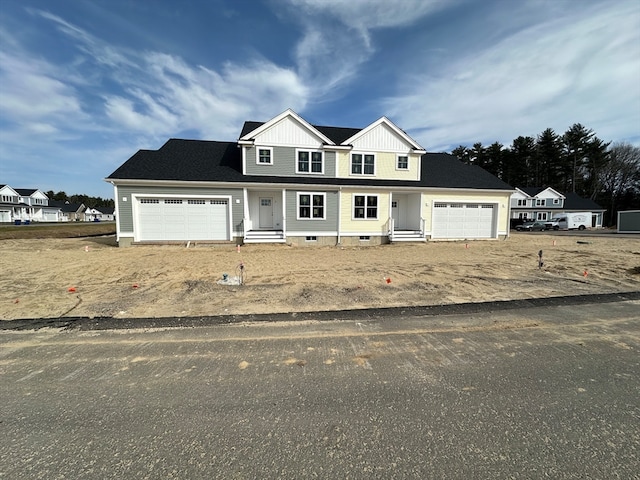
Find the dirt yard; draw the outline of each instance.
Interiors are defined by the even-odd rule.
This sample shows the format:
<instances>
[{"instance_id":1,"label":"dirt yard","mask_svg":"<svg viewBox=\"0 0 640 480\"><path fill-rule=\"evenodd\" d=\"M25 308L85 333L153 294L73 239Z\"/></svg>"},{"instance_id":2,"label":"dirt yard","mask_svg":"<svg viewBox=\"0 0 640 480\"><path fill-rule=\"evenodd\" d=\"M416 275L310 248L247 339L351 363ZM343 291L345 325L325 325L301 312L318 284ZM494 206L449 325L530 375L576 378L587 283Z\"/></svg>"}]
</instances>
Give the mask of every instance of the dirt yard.
<instances>
[{"instance_id":1,"label":"dirt yard","mask_svg":"<svg viewBox=\"0 0 640 480\"><path fill-rule=\"evenodd\" d=\"M421 244L398 244L373 247L332 247L304 248L281 245L245 245L237 252L235 247L203 245L116 247L114 237L0 240L0 318L4 320L74 316L127 318L265 313L403 306L432 305L584 294L640 291L640 239L610 235L573 235L516 233L506 241L436 242ZM224 273L234 277L241 262L245 265L246 284L242 286L218 285ZM538 267L540 249L543 253L544 267Z\"/></svg>"}]
</instances>

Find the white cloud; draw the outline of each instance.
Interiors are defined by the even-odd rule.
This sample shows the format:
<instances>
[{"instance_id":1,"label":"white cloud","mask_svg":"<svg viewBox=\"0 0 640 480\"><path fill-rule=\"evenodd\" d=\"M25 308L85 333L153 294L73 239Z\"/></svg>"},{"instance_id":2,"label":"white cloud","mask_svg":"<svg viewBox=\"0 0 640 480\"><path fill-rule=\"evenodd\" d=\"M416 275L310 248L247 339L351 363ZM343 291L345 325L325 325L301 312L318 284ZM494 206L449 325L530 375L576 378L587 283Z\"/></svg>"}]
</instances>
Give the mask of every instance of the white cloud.
<instances>
[{"instance_id":1,"label":"white cloud","mask_svg":"<svg viewBox=\"0 0 640 480\"><path fill-rule=\"evenodd\" d=\"M402 27L418 22L421 18L441 8L446 4L450 6L456 2L440 0L405 0L398 2L383 0L358 1L350 0L289 0L292 15L303 25L304 31L303 37L295 47L295 56L299 74L314 92L316 99L325 99L335 96L335 89L345 86L356 77L362 64L374 55L376 48L372 39L372 30L383 28Z\"/></svg>"},{"instance_id":2,"label":"white cloud","mask_svg":"<svg viewBox=\"0 0 640 480\"><path fill-rule=\"evenodd\" d=\"M517 32L489 48L442 65L438 74L415 75L400 87L405 92L384 100L383 107L403 128L408 129L429 149L449 149L463 143L500 141L508 145L517 135L536 135L548 127L562 133L574 123L578 122L594 129L600 138L618 141L612 135L638 138L640 103L640 31L638 27L639 11L633 3L605 3L599 8L577 10Z\"/></svg>"}]
</instances>

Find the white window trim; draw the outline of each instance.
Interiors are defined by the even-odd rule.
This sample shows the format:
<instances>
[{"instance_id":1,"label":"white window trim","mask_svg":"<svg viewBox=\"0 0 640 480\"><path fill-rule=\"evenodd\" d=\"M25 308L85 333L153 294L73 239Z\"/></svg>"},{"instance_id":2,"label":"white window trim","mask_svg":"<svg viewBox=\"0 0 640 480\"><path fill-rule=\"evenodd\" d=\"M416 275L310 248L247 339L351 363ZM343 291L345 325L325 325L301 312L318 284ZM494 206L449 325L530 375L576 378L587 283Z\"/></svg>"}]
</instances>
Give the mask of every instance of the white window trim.
<instances>
[{"instance_id":1,"label":"white window trim","mask_svg":"<svg viewBox=\"0 0 640 480\"><path fill-rule=\"evenodd\" d=\"M561 203L559 198L554 198L553 200L553 204L556 205L560 205L560 203Z\"/></svg>"},{"instance_id":2,"label":"white window trim","mask_svg":"<svg viewBox=\"0 0 640 480\"><path fill-rule=\"evenodd\" d=\"M349 156L349 176L357 176L372 177L376 176L377 170L377 157L376 153L372 152L368 152L352 151ZM363 159L362 168L362 173L354 173L352 168L353 164L353 154L358 155L362 155L362 161ZM374 171L372 174L368 174L364 173L364 164L365 156L373 156L374 166Z\"/></svg>"},{"instance_id":3,"label":"white window trim","mask_svg":"<svg viewBox=\"0 0 640 480\"><path fill-rule=\"evenodd\" d=\"M352 209L351 207L352 220L357 221L371 221L378 220L380 214L379 209L380 211L380 203L379 194L371 194L361 193L355 194L355 192L352 196ZM365 207L364 205L365 213L365 217L361 218L355 216L355 197L364 195L365 199ZM377 197L376 208L376 218L371 218L367 217L367 197Z\"/></svg>"},{"instance_id":4,"label":"white window trim","mask_svg":"<svg viewBox=\"0 0 640 480\"><path fill-rule=\"evenodd\" d=\"M297 148L295 151L295 170L297 174L322 175L324 174L325 168L325 158L323 150L313 149ZM309 171L299 171L299 152L309 152ZM322 163L322 168L320 172L312 172L312 153L321 153Z\"/></svg>"},{"instance_id":5,"label":"white window trim","mask_svg":"<svg viewBox=\"0 0 640 480\"><path fill-rule=\"evenodd\" d=\"M326 220L327 211L326 196L326 192L296 192L296 216L297 220L306 221L314 221ZM300 217L300 195L311 195L310 210L311 217ZM313 217L313 196L323 196L323 217Z\"/></svg>"},{"instance_id":6,"label":"white window trim","mask_svg":"<svg viewBox=\"0 0 640 480\"><path fill-rule=\"evenodd\" d=\"M546 204L546 200L544 199L536 199L535 206L545 206Z\"/></svg>"},{"instance_id":7,"label":"white window trim","mask_svg":"<svg viewBox=\"0 0 640 480\"><path fill-rule=\"evenodd\" d=\"M410 161L411 157L407 154L397 154L396 157L396 170L399 171L409 171L410 169ZM406 157L407 159L407 167L405 168L401 168L399 167L399 163L400 157Z\"/></svg>"},{"instance_id":8,"label":"white window trim","mask_svg":"<svg viewBox=\"0 0 640 480\"><path fill-rule=\"evenodd\" d=\"M274 164L273 151L273 147L261 146L256 146L256 164L259 165L272 165ZM270 162L268 163L260 162L260 150L268 150L270 153Z\"/></svg>"}]
</instances>

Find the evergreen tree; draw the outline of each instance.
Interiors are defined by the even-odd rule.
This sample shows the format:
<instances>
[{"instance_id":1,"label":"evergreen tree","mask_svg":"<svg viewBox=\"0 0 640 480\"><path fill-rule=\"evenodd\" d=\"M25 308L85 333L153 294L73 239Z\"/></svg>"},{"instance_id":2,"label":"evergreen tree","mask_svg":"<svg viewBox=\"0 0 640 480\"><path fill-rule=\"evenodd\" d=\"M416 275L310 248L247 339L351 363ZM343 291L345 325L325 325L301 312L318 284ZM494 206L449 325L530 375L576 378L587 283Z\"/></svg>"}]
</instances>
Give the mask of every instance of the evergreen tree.
<instances>
[{"instance_id":1,"label":"evergreen tree","mask_svg":"<svg viewBox=\"0 0 640 480\"><path fill-rule=\"evenodd\" d=\"M548 128L536 137L536 177L535 182L536 186L551 187L562 191L562 186L557 182L561 175L560 167L563 161L563 146L561 137L555 133L554 129Z\"/></svg>"}]
</instances>

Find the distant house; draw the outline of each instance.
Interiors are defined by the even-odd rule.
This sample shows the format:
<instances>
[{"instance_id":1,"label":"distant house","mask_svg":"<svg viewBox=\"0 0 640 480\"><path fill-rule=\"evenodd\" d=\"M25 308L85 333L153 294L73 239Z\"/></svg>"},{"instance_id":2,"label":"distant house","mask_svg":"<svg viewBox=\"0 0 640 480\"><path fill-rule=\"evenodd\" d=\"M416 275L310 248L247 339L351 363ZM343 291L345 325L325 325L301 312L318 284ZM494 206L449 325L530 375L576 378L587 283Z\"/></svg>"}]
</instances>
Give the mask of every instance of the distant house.
<instances>
[{"instance_id":1,"label":"distant house","mask_svg":"<svg viewBox=\"0 0 640 480\"><path fill-rule=\"evenodd\" d=\"M115 218L114 211L116 210L112 207L90 207L85 210L85 221L93 222L94 221L113 221Z\"/></svg>"},{"instance_id":2,"label":"distant house","mask_svg":"<svg viewBox=\"0 0 640 480\"><path fill-rule=\"evenodd\" d=\"M31 189L13 188L8 185L0 185L0 222L54 222L59 221L57 209L50 206L48 197L41 191L37 189Z\"/></svg>"},{"instance_id":3,"label":"distant house","mask_svg":"<svg viewBox=\"0 0 640 480\"><path fill-rule=\"evenodd\" d=\"M512 224L521 221L533 220L538 221L546 221L558 214L576 212L592 212L592 228L602 228L605 209L590 199L586 199L574 193L568 193L564 194L550 187L528 187L526 188L517 188L511 196L511 216Z\"/></svg>"},{"instance_id":4,"label":"distant house","mask_svg":"<svg viewBox=\"0 0 640 480\"><path fill-rule=\"evenodd\" d=\"M509 201L513 188L478 166L466 165L454 156L442 153L429 153L405 132L384 116L364 128L351 128L312 125L290 109L266 122L245 122L236 142L170 139L159 150L140 150L105 179L114 185L118 244L124 246L145 242L213 241L241 243L286 243L300 245L373 245L387 242L468 239L498 239L509 235Z\"/></svg>"},{"instance_id":5,"label":"distant house","mask_svg":"<svg viewBox=\"0 0 640 480\"><path fill-rule=\"evenodd\" d=\"M52 200L48 203L55 208L56 208L59 213L58 221L85 221L85 212L86 208L83 203L71 203L67 201L56 201Z\"/></svg>"}]
</instances>

